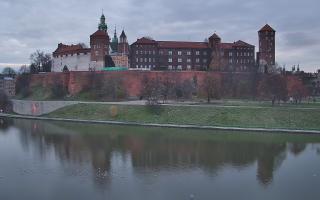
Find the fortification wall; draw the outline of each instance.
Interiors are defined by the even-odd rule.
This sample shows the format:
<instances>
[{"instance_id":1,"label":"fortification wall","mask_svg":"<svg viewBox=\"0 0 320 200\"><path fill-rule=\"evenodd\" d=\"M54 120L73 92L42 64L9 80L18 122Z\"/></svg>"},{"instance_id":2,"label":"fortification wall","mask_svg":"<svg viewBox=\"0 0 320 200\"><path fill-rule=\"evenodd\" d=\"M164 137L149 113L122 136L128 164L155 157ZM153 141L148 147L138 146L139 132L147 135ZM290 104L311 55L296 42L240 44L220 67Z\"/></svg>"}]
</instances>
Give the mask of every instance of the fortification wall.
<instances>
[{"instance_id":1,"label":"fortification wall","mask_svg":"<svg viewBox=\"0 0 320 200\"><path fill-rule=\"evenodd\" d=\"M61 83L66 87L71 95L75 95L87 88L92 84L92 80L99 77L102 80L107 80L112 77L121 78L123 84L129 97L139 97L141 93L143 86L143 81L146 77L150 79L154 79L157 78L161 80L168 79L172 81L179 82L183 83L183 81L188 80L196 80L198 85L199 86L203 85L207 72L197 71L183 71L179 72L173 71L165 71L161 72L157 71L120 71L118 72L77 72L59 73L55 72L51 73L41 74L32 75L31 80L31 86L39 85L43 85L45 87L49 87L53 84ZM232 84L236 86L241 84L241 82L246 81L253 81L253 74L247 73L231 74L227 73L209 72L214 76L219 77L223 85Z\"/></svg>"}]
</instances>

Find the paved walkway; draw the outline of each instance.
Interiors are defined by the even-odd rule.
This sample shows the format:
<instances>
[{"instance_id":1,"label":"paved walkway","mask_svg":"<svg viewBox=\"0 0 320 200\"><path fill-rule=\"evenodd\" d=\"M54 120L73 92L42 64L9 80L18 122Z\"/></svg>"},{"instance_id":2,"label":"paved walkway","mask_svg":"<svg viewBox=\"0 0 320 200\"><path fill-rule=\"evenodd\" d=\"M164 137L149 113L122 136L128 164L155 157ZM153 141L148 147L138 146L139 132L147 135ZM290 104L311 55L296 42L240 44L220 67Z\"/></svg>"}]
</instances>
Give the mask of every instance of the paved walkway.
<instances>
[{"instance_id":1,"label":"paved walkway","mask_svg":"<svg viewBox=\"0 0 320 200\"><path fill-rule=\"evenodd\" d=\"M58 121L62 122L66 122L89 123L103 124L118 125L125 125L138 126L153 127L176 128L200 129L211 130L235 131L242 132L247 131L245 132L250 132L273 133L278 133L299 134L315 134L320 135L320 129L319 131L315 130L307 130L285 129L277 129L255 128L247 128L231 127L209 126L186 125L163 124L145 123L128 122L112 121L89 120L70 119L56 118L41 117L31 116L16 115L0 113L0 117L4 117L21 119L38 120Z\"/></svg>"}]
</instances>

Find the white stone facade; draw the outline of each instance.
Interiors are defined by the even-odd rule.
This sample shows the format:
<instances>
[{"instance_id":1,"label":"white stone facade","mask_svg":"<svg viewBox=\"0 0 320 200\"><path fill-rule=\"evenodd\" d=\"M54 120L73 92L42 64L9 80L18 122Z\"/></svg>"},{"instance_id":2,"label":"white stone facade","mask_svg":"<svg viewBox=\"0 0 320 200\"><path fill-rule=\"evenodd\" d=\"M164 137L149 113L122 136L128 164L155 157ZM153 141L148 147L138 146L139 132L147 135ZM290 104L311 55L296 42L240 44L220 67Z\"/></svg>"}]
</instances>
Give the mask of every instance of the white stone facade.
<instances>
[{"instance_id":1,"label":"white stone facade","mask_svg":"<svg viewBox=\"0 0 320 200\"><path fill-rule=\"evenodd\" d=\"M73 54L69 54L56 56L53 57L52 70L54 72L62 72L65 66L67 67L69 71L89 71L90 65L91 54L89 53L78 53Z\"/></svg>"}]
</instances>

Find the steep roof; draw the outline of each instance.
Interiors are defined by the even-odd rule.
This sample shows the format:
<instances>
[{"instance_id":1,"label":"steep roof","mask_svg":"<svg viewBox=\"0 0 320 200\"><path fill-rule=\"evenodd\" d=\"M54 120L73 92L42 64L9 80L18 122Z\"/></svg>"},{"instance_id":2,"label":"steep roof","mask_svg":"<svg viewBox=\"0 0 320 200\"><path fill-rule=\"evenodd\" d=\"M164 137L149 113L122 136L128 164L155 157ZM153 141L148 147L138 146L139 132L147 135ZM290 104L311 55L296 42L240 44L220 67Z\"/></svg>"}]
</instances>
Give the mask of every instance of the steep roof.
<instances>
[{"instance_id":1,"label":"steep roof","mask_svg":"<svg viewBox=\"0 0 320 200\"><path fill-rule=\"evenodd\" d=\"M214 39L221 39L215 32L210 38L211 40L211 38Z\"/></svg>"},{"instance_id":2,"label":"steep roof","mask_svg":"<svg viewBox=\"0 0 320 200\"><path fill-rule=\"evenodd\" d=\"M126 38L126 34L125 34L124 30L123 30L120 36L120 38Z\"/></svg>"},{"instance_id":3,"label":"steep roof","mask_svg":"<svg viewBox=\"0 0 320 200\"><path fill-rule=\"evenodd\" d=\"M239 40L233 44L235 45L233 46L242 47L254 47L254 45L249 44L241 40Z\"/></svg>"},{"instance_id":4,"label":"steep roof","mask_svg":"<svg viewBox=\"0 0 320 200\"><path fill-rule=\"evenodd\" d=\"M136 39L138 40L134 43L132 44L156 44L158 43L154 40L149 38L143 37L139 39Z\"/></svg>"},{"instance_id":5,"label":"steep roof","mask_svg":"<svg viewBox=\"0 0 320 200\"><path fill-rule=\"evenodd\" d=\"M108 36L108 35L105 31L101 30L97 30L96 32L91 35L92 36Z\"/></svg>"},{"instance_id":6,"label":"steep roof","mask_svg":"<svg viewBox=\"0 0 320 200\"><path fill-rule=\"evenodd\" d=\"M159 47L162 48L173 48L180 49L178 48L184 49L182 48L189 49L203 49L208 48L208 43L204 42L193 42L175 41L158 41Z\"/></svg>"},{"instance_id":7,"label":"steep roof","mask_svg":"<svg viewBox=\"0 0 320 200\"><path fill-rule=\"evenodd\" d=\"M265 31L277 32L268 24L267 24L258 31L260 32L267 32Z\"/></svg>"}]
</instances>

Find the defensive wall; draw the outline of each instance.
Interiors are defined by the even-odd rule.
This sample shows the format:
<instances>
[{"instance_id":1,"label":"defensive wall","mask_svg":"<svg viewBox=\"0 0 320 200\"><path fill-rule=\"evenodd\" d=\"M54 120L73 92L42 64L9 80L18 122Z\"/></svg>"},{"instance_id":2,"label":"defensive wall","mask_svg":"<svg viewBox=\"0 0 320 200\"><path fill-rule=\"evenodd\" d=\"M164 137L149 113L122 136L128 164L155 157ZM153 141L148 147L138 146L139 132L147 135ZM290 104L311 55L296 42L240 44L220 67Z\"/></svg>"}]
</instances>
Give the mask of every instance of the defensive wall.
<instances>
[{"instance_id":1,"label":"defensive wall","mask_svg":"<svg viewBox=\"0 0 320 200\"><path fill-rule=\"evenodd\" d=\"M123 86L126 90L129 97L139 97L141 93L143 86L143 82L145 78L152 79L156 79L163 80L168 79L173 82L179 82L183 83L185 80L189 80L196 81L198 86L203 85L205 79L208 73L208 72L198 71L119 71L115 72L55 72L39 74L35 74L31 76L30 86L41 85L45 87L49 87L54 84L60 83L64 85L68 90L71 95L75 95L92 84L92 80L100 77L102 81L107 80L111 78L121 78ZM252 73L231 73L209 72L212 77L216 77L220 79L222 85L232 82L233 86L231 87L239 87L244 80L246 83L245 87L251 91L251 86L254 87L254 80L256 75Z\"/></svg>"}]
</instances>

